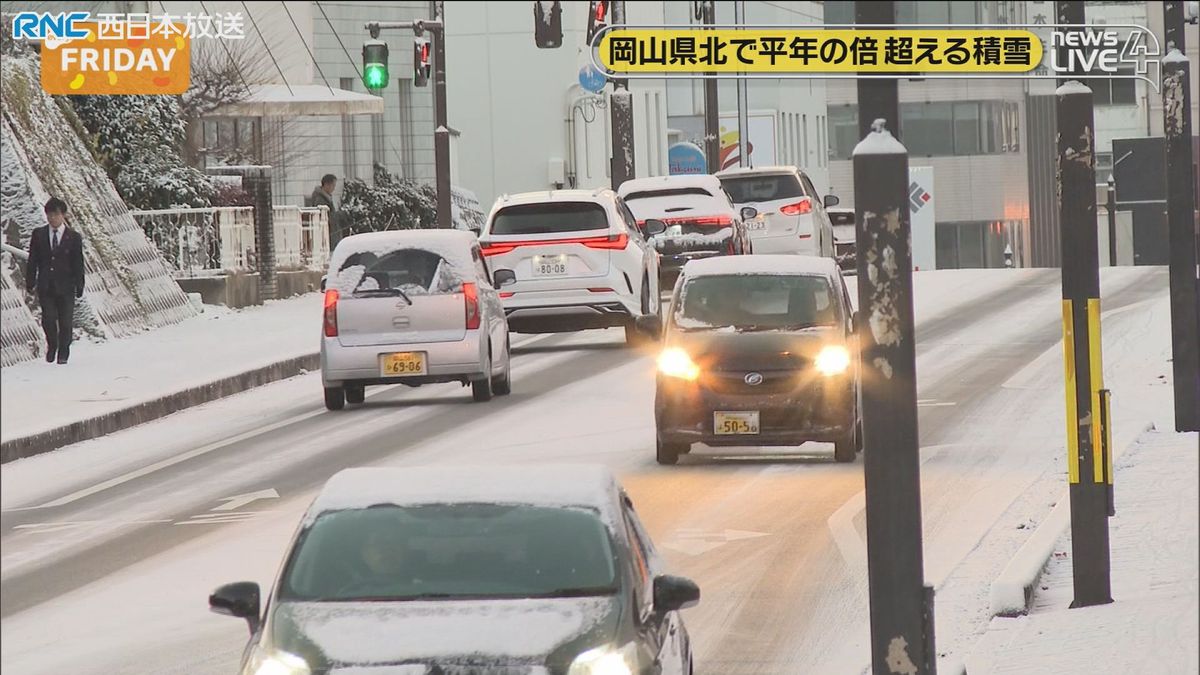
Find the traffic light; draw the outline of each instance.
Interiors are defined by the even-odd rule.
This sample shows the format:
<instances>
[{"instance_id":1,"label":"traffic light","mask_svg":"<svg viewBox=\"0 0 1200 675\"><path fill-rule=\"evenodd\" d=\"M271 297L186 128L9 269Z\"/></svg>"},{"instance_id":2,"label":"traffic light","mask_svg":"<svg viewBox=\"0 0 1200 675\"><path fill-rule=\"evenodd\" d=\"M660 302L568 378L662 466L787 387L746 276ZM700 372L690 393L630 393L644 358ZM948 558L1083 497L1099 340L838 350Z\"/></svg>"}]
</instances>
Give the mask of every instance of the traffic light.
<instances>
[{"instance_id":1,"label":"traffic light","mask_svg":"<svg viewBox=\"0 0 1200 675\"><path fill-rule=\"evenodd\" d=\"M535 43L538 48L558 48L562 46L561 5L560 0L555 0L551 2L534 1L535 29Z\"/></svg>"},{"instance_id":2,"label":"traffic light","mask_svg":"<svg viewBox=\"0 0 1200 675\"><path fill-rule=\"evenodd\" d=\"M388 80L388 47L386 43L380 40L369 40L363 44L362 50L363 60L363 83L367 90L379 90L387 86Z\"/></svg>"},{"instance_id":3,"label":"traffic light","mask_svg":"<svg viewBox=\"0 0 1200 675\"><path fill-rule=\"evenodd\" d=\"M596 33L606 27L607 23L607 17L610 3L606 0L591 0L588 20L587 43L591 44Z\"/></svg>"},{"instance_id":4,"label":"traffic light","mask_svg":"<svg viewBox=\"0 0 1200 675\"><path fill-rule=\"evenodd\" d=\"M421 87L427 86L427 82L431 71L430 52L430 42L427 38L416 37L414 41L413 59L414 63L414 73L413 82L414 86Z\"/></svg>"}]
</instances>

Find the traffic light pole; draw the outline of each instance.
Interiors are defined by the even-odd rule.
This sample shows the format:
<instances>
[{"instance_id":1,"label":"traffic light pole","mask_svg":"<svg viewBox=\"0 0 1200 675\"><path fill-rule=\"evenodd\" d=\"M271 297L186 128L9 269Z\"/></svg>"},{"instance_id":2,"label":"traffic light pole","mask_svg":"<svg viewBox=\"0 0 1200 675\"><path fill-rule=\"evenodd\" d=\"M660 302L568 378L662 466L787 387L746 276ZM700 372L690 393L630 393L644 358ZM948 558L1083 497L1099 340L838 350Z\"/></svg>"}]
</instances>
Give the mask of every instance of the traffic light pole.
<instances>
[{"instance_id":1,"label":"traffic light pole","mask_svg":"<svg viewBox=\"0 0 1200 675\"><path fill-rule=\"evenodd\" d=\"M1196 204L1196 183L1191 156L1192 136L1190 109L1189 73L1191 66L1184 50L1183 2L1164 2L1163 9L1168 52L1162 63L1162 88L1166 161L1168 235L1170 248L1169 261L1169 279L1171 312L1175 427L1177 431L1200 431L1200 307L1200 283L1196 276L1197 255L1194 215Z\"/></svg>"},{"instance_id":2,"label":"traffic light pole","mask_svg":"<svg viewBox=\"0 0 1200 675\"><path fill-rule=\"evenodd\" d=\"M612 189L616 190L625 182L635 177L635 159L632 98L627 79L612 79L613 89L610 99L612 138L611 179ZM611 9L614 25L623 25L625 21L625 0L615 0L612 4Z\"/></svg>"},{"instance_id":3,"label":"traffic light pole","mask_svg":"<svg viewBox=\"0 0 1200 675\"><path fill-rule=\"evenodd\" d=\"M443 0L434 0L431 4L439 28L434 33L434 63L435 165L437 200L437 224L439 229L453 229L452 215L450 161L450 132L448 124L445 47L444 8Z\"/></svg>"},{"instance_id":4,"label":"traffic light pole","mask_svg":"<svg viewBox=\"0 0 1200 675\"><path fill-rule=\"evenodd\" d=\"M715 173L721 169L720 162L720 138L719 115L718 81L714 76L704 77L704 128L705 152L709 173ZM701 20L704 25L711 26L715 25L715 0L700 0L701 10Z\"/></svg>"},{"instance_id":5,"label":"traffic light pole","mask_svg":"<svg viewBox=\"0 0 1200 675\"><path fill-rule=\"evenodd\" d=\"M445 51L444 10L442 0L436 0L430 4L437 19L406 22L370 22L364 26L375 39L381 30L398 29L411 31L419 37L427 30L433 37L434 63L434 101L435 123L434 139L435 151L435 183L437 195L437 228L442 229L453 229L451 198L450 151L450 131L448 126Z\"/></svg>"}]
</instances>

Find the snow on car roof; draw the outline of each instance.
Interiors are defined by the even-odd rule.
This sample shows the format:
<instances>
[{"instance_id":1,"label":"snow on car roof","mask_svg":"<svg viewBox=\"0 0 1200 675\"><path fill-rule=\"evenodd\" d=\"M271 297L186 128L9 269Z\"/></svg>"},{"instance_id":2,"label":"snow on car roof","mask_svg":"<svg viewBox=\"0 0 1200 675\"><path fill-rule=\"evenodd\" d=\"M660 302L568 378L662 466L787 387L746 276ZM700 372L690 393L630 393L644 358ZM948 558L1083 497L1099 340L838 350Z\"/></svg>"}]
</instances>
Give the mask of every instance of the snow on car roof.
<instances>
[{"instance_id":1,"label":"snow on car roof","mask_svg":"<svg viewBox=\"0 0 1200 675\"><path fill-rule=\"evenodd\" d=\"M798 171L797 167L791 166L777 165L779 166L745 167L734 167L717 172L716 177L723 177L745 175L765 175L792 174Z\"/></svg>"},{"instance_id":2,"label":"snow on car roof","mask_svg":"<svg viewBox=\"0 0 1200 675\"><path fill-rule=\"evenodd\" d=\"M618 194L623 197L636 192L650 191L696 187L706 189L717 195L722 188L720 182L714 175L698 174L684 175L661 176L629 180L621 184Z\"/></svg>"},{"instance_id":3,"label":"snow on car roof","mask_svg":"<svg viewBox=\"0 0 1200 675\"><path fill-rule=\"evenodd\" d=\"M836 276L836 262L832 259L818 256L754 254L755 255L721 256L690 261L685 264L681 273L686 277L722 275L815 275L831 277Z\"/></svg>"},{"instance_id":4,"label":"snow on car roof","mask_svg":"<svg viewBox=\"0 0 1200 675\"><path fill-rule=\"evenodd\" d=\"M550 190L520 193L510 195L506 194L498 198L493 206L493 210L506 206L517 204L539 203L553 201L581 201L598 202L606 198L611 198L615 193L609 188L599 188L594 190L576 189Z\"/></svg>"},{"instance_id":5,"label":"snow on car roof","mask_svg":"<svg viewBox=\"0 0 1200 675\"><path fill-rule=\"evenodd\" d=\"M597 509L605 522L612 524L615 520L613 495L616 490L616 481L609 469L598 465L522 465L496 466L448 466L353 468L340 471L329 480L308 510L306 525L326 511L367 508L375 504L414 505L468 503L522 504L557 507L588 507Z\"/></svg>"},{"instance_id":6,"label":"snow on car roof","mask_svg":"<svg viewBox=\"0 0 1200 675\"><path fill-rule=\"evenodd\" d=\"M470 251L477 238L473 232L455 229L447 230L417 229L413 230L396 230L358 234L341 239L330 257L327 287L348 293L353 291L361 279L364 267L360 265L345 266L352 256L369 253L379 257L400 249L413 248L428 251L441 257L444 261L439 269L446 269L450 276L442 279L465 281L473 278L475 267Z\"/></svg>"}]
</instances>

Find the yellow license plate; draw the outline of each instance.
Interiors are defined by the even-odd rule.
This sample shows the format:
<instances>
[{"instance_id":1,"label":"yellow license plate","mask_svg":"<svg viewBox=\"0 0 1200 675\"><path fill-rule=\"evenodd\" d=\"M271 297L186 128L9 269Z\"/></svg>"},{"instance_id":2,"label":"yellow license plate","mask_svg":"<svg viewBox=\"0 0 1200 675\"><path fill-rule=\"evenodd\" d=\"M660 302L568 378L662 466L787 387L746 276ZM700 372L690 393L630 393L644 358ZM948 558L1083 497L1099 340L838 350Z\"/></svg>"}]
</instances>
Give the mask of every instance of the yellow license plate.
<instances>
[{"instance_id":1,"label":"yellow license plate","mask_svg":"<svg viewBox=\"0 0 1200 675\"><path fill-rule=\"evenodd\" d=\"M754 435L759 433L759 411L738 411L734 412L724 411L715 411L714 416L714 431L716 435Z\"/></svg>"},{"instance_id":2,"label":"yellow license plate","mask_svg":"<svg viewBox=\"0 0 1200 675\"><path fill-rule=\"evenodd\" d=\"M381 376L427 375L426 364L426 352L404 352L385 354L381 355Z\"/></svg>"}]
</instances>

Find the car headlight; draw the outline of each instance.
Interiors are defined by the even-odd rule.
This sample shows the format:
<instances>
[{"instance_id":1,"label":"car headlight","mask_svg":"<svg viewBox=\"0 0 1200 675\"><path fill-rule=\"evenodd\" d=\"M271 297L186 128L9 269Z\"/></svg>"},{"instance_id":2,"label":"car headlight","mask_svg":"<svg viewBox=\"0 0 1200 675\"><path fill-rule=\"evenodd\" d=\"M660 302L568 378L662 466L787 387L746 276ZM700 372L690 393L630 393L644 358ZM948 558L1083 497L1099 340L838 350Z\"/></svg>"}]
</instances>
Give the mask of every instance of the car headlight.
<instances>
[{"instance_id":1,"label":"car headlight","mask_svg":"<svg viewBox=\"0 0 1200 675\"><path fill-rule=\"evenodd\" d=\"M850 364L850 355L847 349L842 346L826 346L820 351L815 360L814 365L819 372L826 376L832 376L844 373L848 368Z\"/></svg>"},{"instance_id":2,"label":"car headlight","mask_svg":"<svg viewBox=\"0 0 1200 675\"><path fill-rule=\"evenodd\" d=\"M573 661L566 675L633 675L638 669L636 643L629 643L618 649L608 646L593 649L582 653Z\"/></svg>"},{"instance_id":3,"label":"car headlight","mask_svg":"<svg viewBox=\"0 0 1200 675\"><path fill-rule=\"evenodd\" d=\"M658 357L658 368L661 373L667 376L691 381L698 377L700 370L683 348L671 347L666 349Z\"/></svg>"},{"instance_id":4,"label":"car headlight","mask_svg":"<svg viewBox=\"0 0 1200 675\"><path fill-rule=\"evenodd\" d=\"M303 658L286 652L276 651L257 651L243 671L244 675L310 675L311 671L307 663Z\"/></svg>"}]
</instances>

